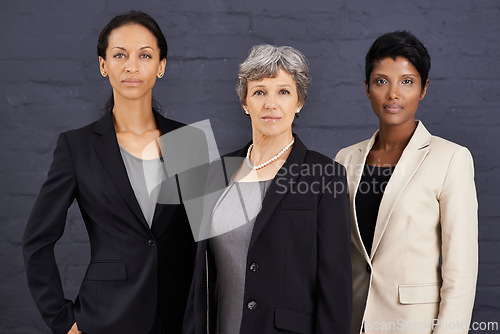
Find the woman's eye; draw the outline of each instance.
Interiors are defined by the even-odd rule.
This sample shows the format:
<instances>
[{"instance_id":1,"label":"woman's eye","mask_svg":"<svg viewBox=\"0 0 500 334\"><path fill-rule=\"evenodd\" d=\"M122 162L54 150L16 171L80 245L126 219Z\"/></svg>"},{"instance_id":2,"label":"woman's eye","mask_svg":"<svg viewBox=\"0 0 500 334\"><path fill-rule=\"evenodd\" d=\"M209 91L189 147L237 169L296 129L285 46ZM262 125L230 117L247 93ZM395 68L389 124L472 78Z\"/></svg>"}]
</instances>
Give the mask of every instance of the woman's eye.
<instances>
[{"instance_id":1,"label":"woman's eye","mask_svg":"<svg viewBox=\"0 0 500 334\"><path fill-rule=\"evenodd\" d=\"M116 53L113 57L113 58L120 59L125 57L126 56L122 53L118 53L117 55Z\"/></svg>"},{"instance_id":2,"label":"woman's eye","mask_svg":"<svg viewBox=\"0 0 500 334\"><path fill-rule=\"evenodd\" d=\"M401 82L404 84L412 84L413 82L414 81L410 79L406 79Z\"/></svg>"},{"instance_id":3,"label":"woman's eye","mask_svg":"<svg viewBox=\"0 0 500 334\"><path fill-rule=\"evenodd\" d=\"M287 90L284 89L280 91L281 96L282 95L286 95L291 93Z\"/></svg>"},{"instance_id":4,"label":"woman's eye","mask_svg":"<svg viewBox=\"0 0 500 334\"><path fill-rule=\"evenodd\" d=\"M255 91L253 95L255 95L259 96L264 95L264 92L260 90L256 90L258 91Z\"/></svg>"},{"instance_id":5,"label":"woman's eye","mask_svg":"<svg viewBox=\"0 0 500 334\"><path fill-rule=\"evenodd\" d=\"M152 57L148 54L144 54L140 56L143 58L146 59L151 59Z\"/></svg>"},{"instance_id":6,"label":"woman's eye","mask_svg":"<svg viewBox=\"0 0 500 334\"><path fill-rule=\"evenodd\" d=\"M383 84L387 83L387 80L383 79L377 79L376 82L378 84Z\"/></svg>"}]
</instances>

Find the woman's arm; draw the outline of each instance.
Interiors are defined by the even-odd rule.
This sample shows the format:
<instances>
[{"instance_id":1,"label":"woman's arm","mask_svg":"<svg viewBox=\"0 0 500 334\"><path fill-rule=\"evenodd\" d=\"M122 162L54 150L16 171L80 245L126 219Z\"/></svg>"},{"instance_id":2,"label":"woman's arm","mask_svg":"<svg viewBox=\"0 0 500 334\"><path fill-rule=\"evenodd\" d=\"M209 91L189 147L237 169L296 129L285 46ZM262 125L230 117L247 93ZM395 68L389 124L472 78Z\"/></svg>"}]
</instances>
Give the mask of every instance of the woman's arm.
<instances>
[{"instance_id":1,"label":"woman's arm","mask_svg":"<svg viewBox=\"0 0 500 334\"><path fill-rule=\"evenodd\" d=\"M438 319L438 326L434 329L435 334L444 333L460 325L460 330L456 329L452 333L467 333L471 317L475 294L478 265L478 232L477 201L474 180L474 172L472 156L466 148L462 147L456 151L451 159L439 199L442 243L442 276L443 280L440 294L441 298Z\"/></svg>"},{"instance_id":2,"label":"woman's arm","mask_svg":"<svg viewBox=\"0 0 500 334\"><path fill-rule=\"evenodd\" d=\"M329 189L323 194L318 207L318 236L318 277L317 282L318 288L316 328L315 333L319 334L323 333L327 334L333 333L346 334L350 332L352 302L351 297L351 283L350 240L349 199L347 182L344 168L335 162L335 171L341 171L340 175L335 175L329 179Z\"/></svg>"},{"instance_id":3,"label":"woman's arm","mask_svg":"<svg viewBox=\"0 0 500 334\"><path fill-rule=\"evenodd\" d=\"M54 245L63 235L66 219L67 210L75 198L76 183L71 155L65 134L61 134L58 139L57 146L54 152L53 159L47 178L41 189L30 216L23 237L23 251L29 287L35 302L43 318L54 333L66 334L75 322L73 311L73 302L65 299L61 281L54 254Z\"/></svg>"}]
</instances>

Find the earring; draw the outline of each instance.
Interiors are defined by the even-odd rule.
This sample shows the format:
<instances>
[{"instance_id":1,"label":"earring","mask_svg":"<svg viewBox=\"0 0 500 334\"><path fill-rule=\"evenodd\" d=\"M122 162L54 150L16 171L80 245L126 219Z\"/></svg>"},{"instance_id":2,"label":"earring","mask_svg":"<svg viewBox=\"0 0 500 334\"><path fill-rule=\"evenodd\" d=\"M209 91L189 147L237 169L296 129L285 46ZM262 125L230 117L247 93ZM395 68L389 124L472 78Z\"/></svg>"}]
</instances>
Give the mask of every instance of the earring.
<instances>
[{"instance_id":1,"label":"earring","mask_svg":"<svg viewBox=\"0 0 500 334\"><path fill-rule=\"evenodd\" d=\"M104 78L106 76L106 72L104 71L101 72L101 73Z\"/></svg>"},{"instance_id":2,"label":"earring","mask_svg":"<svg viewBox=\"0 0 500 334\"><path fill-rule=\"evenodd\" d=\"M249 115L249 113L246 109L245 111L245 114L248 115Z\"/></svg>"},{"instance_id":3,"label":"earring","mask_svg":"<svg viewBox=\"0 0 500 334\"><path fill-rule=\"evenodd\" d=\"M300 113L301 109L298 109L296 112L296 114Z\"/></svg>"},{"instance_id":4,"label":"earring","mask_svg":"<svg viewBox=\"0 0 500 334\"><path fill-rule=\"evenodd\" d=\"M159 73L158 76L160 79L163 75L163 73Z\"/></svg>"}]
</instances>

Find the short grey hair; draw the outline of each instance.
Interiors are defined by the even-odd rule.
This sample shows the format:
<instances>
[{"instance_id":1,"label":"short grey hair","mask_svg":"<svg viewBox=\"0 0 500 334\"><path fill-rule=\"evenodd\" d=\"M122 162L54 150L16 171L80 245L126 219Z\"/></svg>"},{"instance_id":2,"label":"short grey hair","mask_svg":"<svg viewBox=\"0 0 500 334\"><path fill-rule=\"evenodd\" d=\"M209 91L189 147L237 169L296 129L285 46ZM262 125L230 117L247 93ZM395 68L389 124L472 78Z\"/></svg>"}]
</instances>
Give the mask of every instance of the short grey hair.
<instances>
[{"instance_id":1,"label":"short grey hair","mask_svg":"<svg viewBox=\"0 0 500 334\"><path fill-rule=\"evenodd\" d=\"M246 105L248 89L248 82L259 80L266 78L275 78L281 68L290 74L296 83L299 104L304 104L307 98L307 89L310 85L309 68L307 59L301 52L294 48L289 46L276 46L275 45L259 45L252 47L247 58L239 65L238 80L236 90L242 104Z\"/></svg>"}]
</instances>

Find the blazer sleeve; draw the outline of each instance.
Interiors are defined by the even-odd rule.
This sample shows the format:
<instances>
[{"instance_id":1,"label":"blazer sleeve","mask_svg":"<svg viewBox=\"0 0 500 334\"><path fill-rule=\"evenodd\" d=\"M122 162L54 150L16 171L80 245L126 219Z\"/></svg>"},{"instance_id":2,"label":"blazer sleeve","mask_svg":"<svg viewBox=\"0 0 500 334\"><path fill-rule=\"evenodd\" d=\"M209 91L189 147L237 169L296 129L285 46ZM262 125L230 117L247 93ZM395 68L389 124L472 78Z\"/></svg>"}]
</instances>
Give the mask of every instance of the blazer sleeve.
<instances>
[{"instance_id":1,"label":"blazer sleeve","mask_svg":"<svg viewBox=\"0 0 500 334\"><path fill-rule=\"evenodd\" d=\"M472 156L464 146L456 151L451 159L439 199L442 242L442 285L440 293L441 298L437 325L433 333L438 334L450 332L458 323L460 330L455 329L454 333L468 333L474 301L478 267L478 225L476 189L474 182L474 172Z\"/></svg>"},{"instance_id":2,"label":"blazer sleeve","mask_svg":"<svg viewBox=\"0 0 500 334\"><path fill-rule=\"evenodd\" d=\"M73 310L73 302L65 299L60 276L54 254L54 246L63 234L66 220L67 210L75 198L76 184L75 175L69 147L65 133L59 136L48 176L41 189L28 220L23 237L23 252L29 288L36 304L44 320L54 333L66 334L75 321Z\"/></svg>"},{"instance_id":3,"label":"blazer sleeve","mask_svg":"<svg viewBox=\"0 0 500 334\"><path fill-rule=\"evenodd\" d=\"M352 302L350 244L349 198L345 170L340 164L334 162L336 171L340 171L339 175L335 175L329 179L329 189L326 189L319 202L318 209L318 221L317 238L318 242L317 295L316 329L315 334L328 334L333 333L348 334L350 329Z\"/></svg>"}]
</instances>

